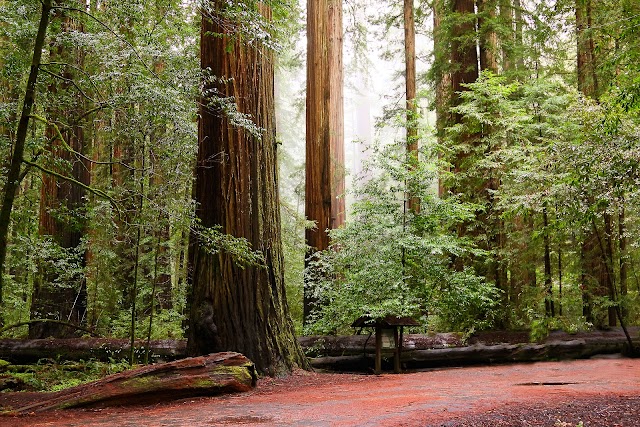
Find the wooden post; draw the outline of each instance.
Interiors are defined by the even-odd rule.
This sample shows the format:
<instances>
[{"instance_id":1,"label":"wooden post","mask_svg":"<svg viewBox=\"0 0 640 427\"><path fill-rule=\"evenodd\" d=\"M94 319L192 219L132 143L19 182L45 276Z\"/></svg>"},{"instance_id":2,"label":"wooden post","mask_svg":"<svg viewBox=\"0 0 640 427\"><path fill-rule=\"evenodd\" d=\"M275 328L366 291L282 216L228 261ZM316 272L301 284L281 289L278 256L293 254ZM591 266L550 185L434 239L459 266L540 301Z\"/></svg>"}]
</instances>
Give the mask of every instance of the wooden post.
<instances>
[{"instance_id":1,"label":"wooden post","mask_svg":"<svg viewBox=\"0 0 640 427\"><path fill-rule=\"evenodd\" d=\"M394 342L395 346L394 353L394 373L398 374L401 371L400 362L401 345L400 340L398 328L398 326L394 326L393 330L394 332Z\"/></svg>"},{"instance_id":2,"label":"wooden post","mask_svg":"<svg viewBox=\"0 0 640 427\"><path fill-rule=\"evenodd\" d=\"M374 374L380 374L382 369L381 365L382 339L382 328L379 326L375 326L376 346L375 363Z\"/></svg>"}]
</instances>

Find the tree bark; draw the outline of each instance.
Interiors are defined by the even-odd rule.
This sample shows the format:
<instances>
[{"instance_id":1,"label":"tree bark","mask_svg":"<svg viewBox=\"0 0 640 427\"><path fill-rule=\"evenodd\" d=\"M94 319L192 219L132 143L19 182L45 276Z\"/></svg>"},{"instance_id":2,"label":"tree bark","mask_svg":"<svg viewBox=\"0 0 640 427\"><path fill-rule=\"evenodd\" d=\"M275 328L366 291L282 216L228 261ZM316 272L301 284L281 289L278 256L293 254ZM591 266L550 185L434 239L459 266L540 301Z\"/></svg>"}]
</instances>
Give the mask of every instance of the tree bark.
<instances>
[{"instance_id":1,"label":"tree bark","mask_svg":"<svg viewBox=\"0 0 640 427\"><path fill-rule=\"evenodd\" d=\"M596 73L595 46L592 31L591 0L576 0L575 7L576 30L577 50L577 62L578 90L588 97L597 99L599 94L598 85L598 81Z\"/></svg>"},{"instance_id":2,"label":"tree bark","mask_svg":"<svg viewBox=\"0 0 640 427\"><path fill-rule=\"evenodd\" d=\"M216 96L233 97L240 112L250 115L262 132L261 138L244 129L233 126L222 112L207 105L208 99L202 100L195 188L196 214L204 227L220 226L222 232L247 240L253 248L263 254L265 266L239 266L231 255L223 251L213 253L205 247L194 231L190 244L190 281L192 289L188 337L188 350L191 355L205 354L215 351L239 351L254 361L259 372L272 375L291 370L296 366L307 367L306 359L295 339L285 294L278 198L275 129L273 52L263 46L248 45L229 31L233 26L224 16L225 1L215 0L210 3L213 17L203 16L201 39L201 66L222 80L204 89L218 91ZM268 21L271 17L271 9L259 3L260 11Z\"/></svg>"},{"instance_id":3,"label":"tree bark","mask_svg":"<svg viewBox=\"0 0 640 427\"><path fill-rule=\"evenodd\" d=\"M315 228L307 229L305 235L309 251L308 256L329 247L329 237L327 230L340 227L345 222L344 181L344 156L343 57L342 2L338 0L307 0L307 90L306 113L306 170L305 193L305 214L307 219L315 222ZM316 300L310 294L310 290L305 283L304 302L304 317L306 322Z\"/></svg>"},{"instance_id":4,"label":"tree bark","mask_svg":"<svg viewBox=\"0 0 640 427\"><path fill-rule=\"evenodd\" d=\"M433 21L434 60L435 100L436 122L436 132L438 144L443 146L445 130L451 122L451 115L449 110L451 99L451 77L450 70L448 65L450 61L449 45L450 39L447 35L447 32L443 25L443 20L446 15L446 9L444 0L434 0L432 5ZM438 193L441 198L445 195L446 189L442 177L439 177L438 188Z\"/></svg>"},{"instance_id":5,"label":"tree bark","mask_svg":"<svg viewBox=\"0 0 640 427\"><path fill-rule=\"evenodd\" d=\"M480 61L480 70L484 71L487 70L498 73L498 37L495 28L496 13L497 7L496 0L476 0L478 15L479 41Z\"/></svg>"},{"instance_id":6,"label":"tree bark","mask_svg":"<svg viewBox=\"0 0 640 427\"><path fill-rule=\"evenodd\" d=\"M416 169L419 159L418 122L418 114L416 80L416 43L414 9L414 0L405 0L403 11L404 18L405 64L406 100L406 145L408 165L410 169ZM420 200L409 191L406 194L408 210L415 213L419 213L420 209Z\"/></svg>"}]
</instances>

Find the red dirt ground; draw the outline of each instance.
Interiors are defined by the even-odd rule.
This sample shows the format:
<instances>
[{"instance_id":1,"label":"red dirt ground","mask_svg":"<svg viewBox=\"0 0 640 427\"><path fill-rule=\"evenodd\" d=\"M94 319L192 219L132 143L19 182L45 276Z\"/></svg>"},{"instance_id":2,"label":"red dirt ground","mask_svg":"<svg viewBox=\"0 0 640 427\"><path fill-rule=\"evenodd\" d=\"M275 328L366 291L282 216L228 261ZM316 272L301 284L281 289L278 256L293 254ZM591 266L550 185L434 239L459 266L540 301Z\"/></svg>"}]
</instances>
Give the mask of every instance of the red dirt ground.
<instances>
[{"instance_id":1,"label":"red dirt ground","mask_svg":"<svg viewBox=\"0 0 640 427\"><path fill-rule=\"evenodd\" d=\"M341 427L352 426L533 426L574 427L582 420L585 426L640 426L640 359L595 359L576 361L445 369L396 375L386 374L381 376L298 372L287 378L261 380L255 390L248 393L187 400L149 407L112 408L99 410L64 410L18 417L0 416L0 426L23 427L66 426L70 427L101 426L193 427L216 426L293 426L298 427L331 426ZM0 395L0 406L8 401Z\"/></svg>"}]
</instances>

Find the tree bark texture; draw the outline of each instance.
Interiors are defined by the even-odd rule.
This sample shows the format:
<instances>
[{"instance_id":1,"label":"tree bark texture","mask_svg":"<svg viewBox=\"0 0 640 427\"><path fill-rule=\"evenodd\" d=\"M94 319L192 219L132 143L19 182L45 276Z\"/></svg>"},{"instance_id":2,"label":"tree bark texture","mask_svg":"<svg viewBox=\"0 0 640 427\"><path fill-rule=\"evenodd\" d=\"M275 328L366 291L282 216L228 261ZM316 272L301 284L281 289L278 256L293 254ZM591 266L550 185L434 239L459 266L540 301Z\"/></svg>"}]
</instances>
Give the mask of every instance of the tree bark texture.
<instances>
[{"instance_id":1,"label":"tree bark texture","mask_svg":"<svg viewBox=\"0 0 640 427\"><path fill-rule=\"evenodd\" d=\"M596 73L596 57L594 40L592 34L591 0L576 0L575 5L576 32L577 48L577 62L578 90L588 97L598 99L598 81Z\"/></svg>"},{"instance_id":2,"label":"tree bark texture","mask_svg":"<svg viewBox=\"0 0 640 427\"><path fill-rule=\"evenodd\" d=\"M419 152L418 129L418 114L416 80L416 42L414 8L414 0L405 0L403 9L404 21L405 53L405 71L406 93L406 144L408 163L410 168L415 168L418 162ZM420 211L420 200L409 192L407 195L408 210L417 213Z\"/></svg>"},{"instance_id":3,"label":"tree bark texture","mask_svg":"<svg viewBox=\"0 0 640 427\"><path fill-rule=\"evenodd\" d=\"M452 68L451 79L451 106L458 106L461 101L460 93L467 90L464 84L472 83L476 81L479 75L478 58L475 41L475 4L473 0L453 0L453 6L454 24L451 30L451 64ZM458 152L453 160L454 173L464 171L466 155ZM459 137L457 144L471 143L475 135L464 134ZM462 123L462 116L457 113L452 116L452 123ZM464 189L454 189L454 192L465 191Z\"/></svg>"},{"instance_id":4,"label":"tree bark texture","mask_svg":"<svg viewBox=\"0 0 640 427\"><path fill-rule=\"evenodd\" d=\"M307 219L315 222L315 228L307 229L305 233L306 241L311 253L329 248L329 236L326 230L340 227L345 222L344 177L345 172L344 161L343 53L342 4L341 0L307 0L307 83L306 118L306 149L305 214ZM314 301L305 288L304 301L304 316L307 320Z\"/></svg>"},{"instance_id":5,"label":"tree bark texture","mask_svg":"<svg viewBox=\"0 0 640 427\"><path fill-rule=\"evenodd\" d=\"M480 69L483 71L487 70L496 73L498 72L498 36L495 27L496 15L497 7L496 0L476 0L478 12L479 43L480 57Z\"/></svg>"},{"instance_id":6,"label":"tree bark texture","mask_svg":"<svg viewBox=\"0 0 640 427\"><path fill-rule=\"evenodd\" d=\"M2 298L4 283L3 276L4 274L11 214L15 198L19 185L29 121L36 94L36 84L49 21L52 4L52 0L43 0L42 5L42 11L34 45L34 51L25 93L25 97L18 126L11 160L7 174L7 180L2 195L2 206L0 210L0 312L3 304ZM0 313L0 322L2 321Z\"/></svg>"},{"instance_id":7,"label":"tree bark texture","mask_svg":"<svg viewBox=\"0 0 640 427\"><path fill-rule=\"evenodd\" d=\"M75 249L80 245L84 230L81 210L85 203L86 192L83 188L68 181L59 179L47 173L42 173L39 224L39 233L43 236L51 236L60 247L66 249ZM76 121L82 116L84 103L81 93L72 93L73 105L58 105L48 112L48 119L52 124L47 127L46 134L49 141L47 149L52 163L46 167L62 175L69 176L74 180L88 186L90 182L90 163L76 153L87 154L83 126ZM32 297L31 319L50 318L59 319L80 324L85 321L87 300L85 277L76 277L73 283L65 283L63 287L55 283L55 274L47 270L44 266L34 286ZM66 337L72 330L55 323L37 323L29 325L29 338ZM82 52L76 48L66 52L61 46L54 46L50 55L52 61L71 63L81 68L82 62ZM65 81L52 83L49 88L50 92L73 92L74 88L70 81L74 80L74 74L68 66L61 74ZM62 20L62 32L82 31L70 17L62 12L58 12L56 18ZM85 265L85 256L80 254L79 265ZM55 164L63 164L62 169ZM64 219L70 217L74 220Z\"/></svg>"},{"instance_id":8,"label":"tree bark texture","mask_svg":"<svg viewBox=\"0 0 640 427\"><path fill-rule=\"evenodd\" d=\"M13 413L22 414L51 410L84 407L100 408L110 406L135 405L160 403L175 399L249 391L256 385L257 377L253 363L241 354L235 353L217 353L211 355L184 359L173 362L151 365L109 376L96 381L60 391L45 399L29 406L14 409Z\"/></svg>"},{"instance_id":9,"label":"tree bark texture","mask_svg":"<svg viewBox=\"0 0 640 427\"><path fill-rule=\"evenodd\" d=\"M329 244L329 237L325 230L337 228L345 222L344 191L344 127L343 112L342 3L337 0L308 0L307 31L308 35L307 66L306 151L306 201L305 210L307 218L316 222L317 228L307 231L307 244L316 250L325 250Z\"/></svg>"},{"instance_id":10,"label":"tree bark texture","mask_svg":"<svg viewBox=\"0 0 640 427\"><path fill-rule=\"evenodd\" d=\"M245 239L264 256L264 266L240 266L224 250L213 254L205 248L194 232L191 239L190 262L192 292L188 336L188 350L191 355L205 354L215 351L239 351L254 361L259 372L271 375L290 370L296 366L307 367L306 360L295 338L285 295L278 198L275 131L273 54L267 47L244 44L238 34L231 34L232 23L226 21L222 13L225 1L211 1L214 17L203 16L201 42L201 66L223 80L214 84L219 96L234 98L240 112L250 114L255 124L263 130L261 138L232 125L222 112L206 106L208 101L203 99L199 129L199 146L196 171L195 196L197 204L196 214L204 227L220 226L222 232ZM266 19L270 19L271 11L260 3L260 9Z\"/></svg>"},{"instance_id":11,"label":"tree bark texture","mask_svg":"<svg viewBox=\"0 0 640 427\"><path fill-rule=\"evenodd\" d=\"M436 133L439 145L443 145L445 129L451 124L451 114L449 110L452 95L451 90L451 75L449 66L451 57L449 50L450 39L443 24L446 15L445 0L434 0L432 5L433 21L434 60L435 100L436 122ZM439 196L443 197L446 191L443 179L439 176L438 190Z\"/></svg>"}]
</instances>

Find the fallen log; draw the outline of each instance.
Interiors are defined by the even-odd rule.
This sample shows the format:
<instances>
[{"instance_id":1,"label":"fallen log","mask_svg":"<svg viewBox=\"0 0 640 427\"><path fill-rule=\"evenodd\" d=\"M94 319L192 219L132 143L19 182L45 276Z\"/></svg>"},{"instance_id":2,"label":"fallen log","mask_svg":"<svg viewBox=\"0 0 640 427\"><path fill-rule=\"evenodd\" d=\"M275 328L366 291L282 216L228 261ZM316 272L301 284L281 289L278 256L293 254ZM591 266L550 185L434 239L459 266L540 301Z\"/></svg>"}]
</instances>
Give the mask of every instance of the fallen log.
<instances>
[{"instance_id":1,"label":"fallen log","mask_svg":"<svg viewBox=\"0 0 640 427\"><path fill-rule=\"evenodd\" d=\"M60 391L34 404L12 410L12 414L23 414L48 410L87 407L97 408L116 405L154 404L176 399L249 391L256 385L257 376L253 363L241 354L228 352L214 354L147 366L109 376L99 380Z\"/></svg>"},{"instance_id":2,"label":"fallen log","mask_svg":"<svg viewBox=\"0 0 640 427\"><path fill-rule=\"evenodd\" d=\"M85 360L94 359L106 361L128 358L130 350L130 341L123 339L93 338L70 338L66 339L0 339L0 359L15 363L23 364L34 363L42 359L63 360ZM186 353L186 340L152 340L149 344L150 352L153 360L169 361L185 357ZM147 341L135 341L135 348L141 357L146 353Z\"/></svg>"},{"instance_id":3,"label":"fallen log","mask_svg":"<svg viewBox=\"0 0 640 427\"><path fill-rule=\"evenodd\" d=\"M622 353L627 339L623 337L610 337L601 341L580 339L568 340L552 340L542 343L527 343L515 344L503 343L488 345L481 343L458 347L422 349L404 349L401 358L401 363L404 369L420 369L449 366L543 361L548 360L558 360L581 359L603 354ZM373 371L374 365L374 352L367 351L358 355L343 355L316 357L311 359L311 365L317 369L337 371ZM382 368L389 371L391 367L392 350L385 350L382 355L387 359Z\"/></svg>"},{"instance_id":4,"label":"fallen log","mask_svg":"<svg viewBox=\"0 0 640 427\"><path fill-rule=\"evenodd\" d=\"M543 341L537 344L528 343L528 333L520 331L497 331L483 332L464 340L461 333L442 333L429 335L417 334L405 334L403 342L403 360L415 351L425 350L430 351L441 349L446 358L427 358L422 362L414 361L418 365L468 364L489 363L495 360L502 361L527 361L527 357L559 359L591 357L596 354L623 352L627 339L618 327L607 331L595 331L572 334L559 331L553 332ZM106 361L127 358L129 354L129 340L82 338L78 339L40 339L32 340L0 339L0 358L15 364L28 364L42 359L63 360L85 360L94 359ZM298 341L315 366L330 369L326 358L350 356L366 358L373 355L375 348L375 337L365 334L344 336L313 336L299 337ZM175 360L186 356L186 340L155 340L150 342L150 352L153 360ZM512 355L501 354L498 346L519 345ZM136 341L135 346L141 357L146 351L146 341ZM639 328L630 328L633 337L639 337ZM581 339L583 344L565 344ZM343 370L340 361L336 369ZM545 345L537 349L538 344ZM420 355L416 359L427 357ZM456 348L463 349L447 351Z\"/></svg>"},{"instance_id":5,"label":"fallen log","mask_svg":"<svg viewBox=\"0 0 640 427\"><path fill-rule=\"evenodd\" d=\"M375 352L375 335L362 334L360 335L332 336L309 336L299 337L298 341L304 349L307 356L314 357L361 355ZM408 349L426 349L459 347L465 345L462 333L439 333L430 335L420 334L405 334L403 338L403 346L405 352Z\"/></svg>"}]
</instances>

